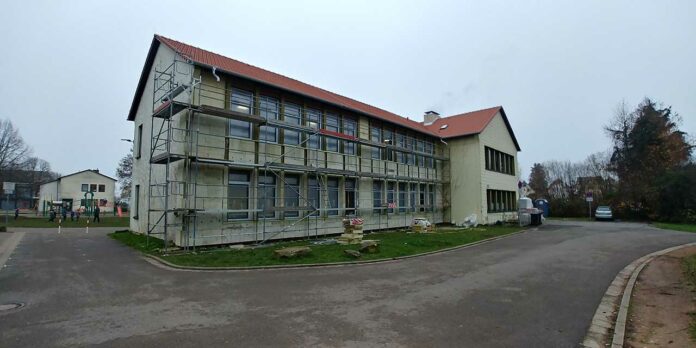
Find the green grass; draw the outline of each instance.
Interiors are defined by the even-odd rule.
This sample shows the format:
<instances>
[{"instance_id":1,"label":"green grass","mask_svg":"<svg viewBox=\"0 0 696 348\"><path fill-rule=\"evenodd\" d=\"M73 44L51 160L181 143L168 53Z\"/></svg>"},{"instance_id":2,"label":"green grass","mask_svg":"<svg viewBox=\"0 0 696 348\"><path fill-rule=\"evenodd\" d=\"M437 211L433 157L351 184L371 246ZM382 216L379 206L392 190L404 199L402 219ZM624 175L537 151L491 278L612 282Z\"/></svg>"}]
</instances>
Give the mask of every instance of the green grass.
<instances>
[{"instance_id":1,"label":"green grass","mask_svg":"<svg viewBox=\"0 0 696 348\"><path fill-rule=\"evenodd\" d=\"M696 224L688 224L666 223L654 223L654 226L664 229L674 230L686 232L692 232L696 233Z\"/></svg>"},{"instance_id":2,"label":"green grass","mask_svg":"<svg viewBox=\"0 0 696 348\"><path fill-rule=\"evenodd\" d=\"M150 237L150 242L147 248L144 235L127 232L109 234L113 238L143 252L159 256L165 260L177 265L186 266L215 267L239 267L342 262L356 260L344 254L343 250L350 249L359 250L359 245L313 245L308 241L293 241L276 243L265 247L251 248L240 250L233 250L224 247L218 248L209 248L195 253L160 255L158 250L162 245L162 241ZM432 251L458 246L519 231L521 227L488 226L470 230L440 230L447 231L429 234L420 234L400 232L387 232L366 234L364 239L375 239L380 241L380 252L372 254L363 254L359 260L371 260L386 259ZM310 255L291 259L278 259L273 256L273 250L284 247L309 245L313 251Z\"/></svg>"},{"instance_id":3,"label":"green grass","mask_svg":"<svg viewBox=\"0 0 696 348\"><path fill-rule=\"evenodd\" d=\"M58 228L58 216L54 222L49 222L47 217L28 217L20 215L17 220L14 220L14 216L9 216L7 226L12 227L46 228ZM89 227L129 227L129 217L106 216L102 216L99 223L95 223L90 220ZM65 228L83 227L87 227L87 217L83 215L79 221L70 221L70 217L68 216L67 220L62 222L61 226ZM5 216L0 216L0 226L5 226Z\"/></svg>"},{"instance_id":4,"label":"green grass","mask_svg":"<svg viewBox=\"0 0 696 348\"><path fill-rule=\"evenodd\" d=\"M685 257L682 261L686 282L692 287L692 291L696 291L696 254ZM692 339L696 341L696 312L689 313L691 320L689 326L689 333Z\"/></svg>"}]
</instances>

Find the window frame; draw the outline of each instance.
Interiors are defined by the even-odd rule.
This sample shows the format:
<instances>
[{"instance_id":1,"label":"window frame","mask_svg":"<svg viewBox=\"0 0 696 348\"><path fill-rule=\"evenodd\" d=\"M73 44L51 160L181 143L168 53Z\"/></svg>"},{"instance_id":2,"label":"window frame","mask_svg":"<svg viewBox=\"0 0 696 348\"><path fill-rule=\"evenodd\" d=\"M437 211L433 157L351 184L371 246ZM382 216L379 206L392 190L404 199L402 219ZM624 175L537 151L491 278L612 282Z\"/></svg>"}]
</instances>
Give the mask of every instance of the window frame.
<instances>
[{"instance_id":1,"label":"window frame","mask_svg":"<svg viewBox=\"0 0 696 348\"><path fill-rule=\"evenodd\" d=\"M255 113L254 93L255 92L239 88L234 87L230 88L229 105L229 109L236 112L252 115ZM228 133L230 137L245 139L252 139L253 132L252 131L252 124L249 122L231 119L228 122ZM246 135L242 135L240 131L246 127ZM242 103L248 100L248 104L244 104ZM237 133L232 130L237 129ZM246 112L243 108L247 108Z\"/></svg>"},{"instance_id":2,"label":"window frame","mask_svg":"<svg viewBox=\"0 0 696 348\"><path fill-rule=\"evenodd\" d=\"M244 209L234 209L237 210L248 210L245 212L227 212L227 220L250 220L250 214L249 210L251 198L251 180L252 174L250 171L236 170L229 170L227 178L228 191L227 198L228 199L227 204L229 211L233 205L232 200L236 199L240 199L240 203L245 198L241 197L231 197L231 186L246 187L246 198L245 203L240 204L247 207ZM232 180L233 175L242 175L246 176L246 180Z\"/></svg>"}]
</instances>

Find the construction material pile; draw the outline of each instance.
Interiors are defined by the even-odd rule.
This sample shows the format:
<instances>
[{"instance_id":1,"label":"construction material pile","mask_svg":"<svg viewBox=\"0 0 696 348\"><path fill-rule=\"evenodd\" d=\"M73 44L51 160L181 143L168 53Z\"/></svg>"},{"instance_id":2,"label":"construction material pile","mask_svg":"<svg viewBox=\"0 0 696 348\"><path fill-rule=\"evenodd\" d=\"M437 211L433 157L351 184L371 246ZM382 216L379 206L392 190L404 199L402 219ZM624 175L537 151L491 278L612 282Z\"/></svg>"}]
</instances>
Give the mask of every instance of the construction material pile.
<instances>
[{"instance_id":1,"label":"construction material pile","mask_svg":"<svg viewBox=\"0 0 696 348\"><path fill-rule=\"evenodd\" d=\"M337 239L340 244L358 244L362 241L363 237L363 228L364 220L361 218L347 218L343 220L344 233Z\"/></svg>"}]
</instances>

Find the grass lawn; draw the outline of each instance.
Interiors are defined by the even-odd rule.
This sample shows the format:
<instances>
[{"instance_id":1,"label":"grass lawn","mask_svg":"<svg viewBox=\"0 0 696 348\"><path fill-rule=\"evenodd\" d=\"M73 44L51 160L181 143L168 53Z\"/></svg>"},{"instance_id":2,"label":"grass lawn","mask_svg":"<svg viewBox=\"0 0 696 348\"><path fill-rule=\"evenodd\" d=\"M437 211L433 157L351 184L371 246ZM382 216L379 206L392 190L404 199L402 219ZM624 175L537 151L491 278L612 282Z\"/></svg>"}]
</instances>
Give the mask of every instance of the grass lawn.
<instances>
[{"instance_id":1,"label":"grass lawn","mask_svg":"<svg viewBox=\"0 0 696 348\"><path fill-rule=\"evenodd\" d=\"M195 253L160 255L158 250L163 244L161 240L150 237L150 245L146 247L146 236L127 232L117 232L109 235L113 238L142 252L156 255L174 264L185 266L218 267L237 267L342 262L356 260L344 254L344 250L349 249L358 250L360 245L313 245L308 241L299 241L281 242L266 246L239 250L233 250L225 247L202 250ZM521 227L493 226L488 226L469 230L455 229L441 229L439 233L421 234L398 232L366 233L365 239L380 240L380 252L372 254L363 254L359 260L374 260L405 256L463 245L490 238L505 235L521 230ZM310 245L312 254L301 257L289 259L278 259L273 256L273 251L282 247Z\"/></svg>"},{"instance_id":2,"label":"grass lawn","mask_svg":"<svg viewBox=\"0 0 696 348\"><path fill-rule=\"evenodd\" d=\"M49 228L58 227L58 218L53 222L49 222L47 217L28 217L20 215L17 220L14 220L14 216L9 216L8 225L10 227L22 227ZM105 216L100 217L101 222L97 223L90 221L89 226L92 227L129 227L129 217ZM82 216L79 221L70 221L69 215L67 220L62 222L62 227L66 228L83 227L87 226L87 216ZM4 226L5 224L4 216L0 216L0 226Z\"/></svg>"},{"instance_id":3,"label":"grass lawn","mask_svg":"<svg viewBox=\"0 0 696 348\"><path fill-rule=\"evenodd\" d=\"M696 224L687 224L667 223L654 223L653 225L659 228L687 232L695 232L696 234Z\"/></svg>"}]
</instances>

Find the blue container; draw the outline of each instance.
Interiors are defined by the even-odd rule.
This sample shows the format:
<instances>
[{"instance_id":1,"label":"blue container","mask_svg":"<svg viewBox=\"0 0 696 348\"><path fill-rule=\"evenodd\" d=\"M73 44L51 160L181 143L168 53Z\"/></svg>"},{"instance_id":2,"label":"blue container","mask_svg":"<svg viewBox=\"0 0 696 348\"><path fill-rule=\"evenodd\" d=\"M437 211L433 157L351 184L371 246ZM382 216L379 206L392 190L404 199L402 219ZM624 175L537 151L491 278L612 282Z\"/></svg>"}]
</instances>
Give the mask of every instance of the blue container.
<instances>
[{"instance_id":1,"label":"blue container","mask_svg":"<svg viewBox=\"0 0 696 348\"><path fill-rule=\"evenodd\" d=\"M538 199L534 202L534 206L542 211L545 218L549 217L549 204L547 200L543 199Z\"/></svg>"}]
</instances>

